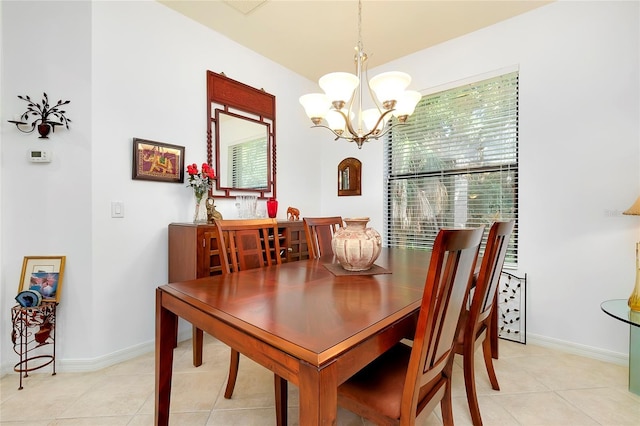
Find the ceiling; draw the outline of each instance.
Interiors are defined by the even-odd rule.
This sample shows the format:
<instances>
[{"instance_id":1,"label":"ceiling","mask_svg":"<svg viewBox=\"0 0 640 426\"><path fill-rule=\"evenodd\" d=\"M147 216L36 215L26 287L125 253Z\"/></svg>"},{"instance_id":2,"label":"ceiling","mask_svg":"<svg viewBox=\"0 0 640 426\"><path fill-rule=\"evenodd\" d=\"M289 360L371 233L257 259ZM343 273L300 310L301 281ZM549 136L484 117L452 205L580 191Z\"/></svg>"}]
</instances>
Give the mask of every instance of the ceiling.
<instances>
[{"instance_id":1,"label":"ceiling","mask_svg":"<svg viewBox=\"0 0 640 426\"><path fill-rule=\"evenodd\" d=\"M231 0L157 0L161 3L266 57L314 81L328 72L341 71L355 72L353 59L358 37L358 3L354 0L261 0L253 1ZM371 68L521 14L551 2L527 0L439 0L363 0L362 5L362 39L365 51L368 55L368 66Z\"/></svg>"}]
</instances>

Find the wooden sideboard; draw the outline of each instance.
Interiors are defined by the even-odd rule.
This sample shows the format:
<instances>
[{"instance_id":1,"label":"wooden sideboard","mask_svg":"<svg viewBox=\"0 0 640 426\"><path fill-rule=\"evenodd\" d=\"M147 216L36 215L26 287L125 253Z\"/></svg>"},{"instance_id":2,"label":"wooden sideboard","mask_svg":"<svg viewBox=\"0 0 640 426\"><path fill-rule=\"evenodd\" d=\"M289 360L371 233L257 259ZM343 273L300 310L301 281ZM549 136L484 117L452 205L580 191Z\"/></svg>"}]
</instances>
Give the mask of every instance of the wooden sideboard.
<instances>
[{"instance_id":1,"label":"wooden sideboard","mask_svg":"<svg viewBox=\"0 0 640 426\"><path fill-rule=\"evenodd\" d=\"M171 223L168 230L168 282L176 282L220 274L221 270L220 253L214 224ZM309 258L309 253L306 241L303 222L299 221L278 221L278 228L283 262L290 262Z\"/></svg>"}]
</instances>

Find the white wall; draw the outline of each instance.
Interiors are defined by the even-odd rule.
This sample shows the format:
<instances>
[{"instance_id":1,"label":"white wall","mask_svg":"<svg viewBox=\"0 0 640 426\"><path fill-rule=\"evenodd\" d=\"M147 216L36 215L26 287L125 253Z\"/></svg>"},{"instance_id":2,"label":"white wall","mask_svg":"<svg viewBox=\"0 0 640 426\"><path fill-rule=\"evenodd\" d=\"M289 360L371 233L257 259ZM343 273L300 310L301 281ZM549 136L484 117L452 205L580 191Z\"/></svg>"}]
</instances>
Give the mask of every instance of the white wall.
<instances>
[{"instance_id":1,"label":"white wall","mask_svg":"<svg viewBox=\"0 0 640 426\"><path fill-rule=\"evenodd\" d=\"M577 350L595 351L596 356L626 356L628 341L628 327L604 314L599 306L602 301L613 298L627 298L633 288L635 259L634 242L639 238L640 220L620 214L639 196L640 112L639 102L640 2L558 2L371 70L370 75L389 70L401 70L413 75L412 88L427 93L441 86L506 67L520 66L520 133L519 230L520 234L519 274L528 273L528 337L548 344L559 343ZM323 150L323 173L332 173L342 157L353 154L363 162L363 196L346 206L331 188L323 188L323 211L371 217L371 224L379 230L384 230L381 196L383 190L382 142L371 142L360 151L344 142L337 148ZM373 54L376 46L368 46Z\"/></svg>"},{"instance_id":2,"label":"white wall","mask_svg":"<svg viewBox=\"0 0 640 426\"><path fill-rule=\"evenodd\" d=\"M1 141L1 253L2 293L0 341L10 342L9 310L17 290L23 255L65 254L68 258L59 311L57 358L60 371L93 369L152 348L154 336L155 287L167 282L167 224L192 221L193 192L184 184L131 180L133 137L186 146L186 163L206 161L206 70L212 70L277 95L277 151L279 218L284 218L288 204L320 214L320 199L312 192L299 189L318 186L320 163L307 160L319 157L319 145L309 142L307 120L296 102L299 95L313 89L313 83L153 1L113 2L2 2L2 111L14 111L0 119ZM7 121L27 107L17 94L37 96L46 90L51 96L71 99L67 112L72 121L70 130L58 130L47 142L19 132ZM53 163L35 166L26 161L27 148L48 147L54 150ZM16 359L11 347L5 343L1 353L3 371L10 371ZM226 218L238 217L232 201L218 199L217 205ZM124 201L125 218L110 218L110 202Z\"/></svg>"},{"instance_id":3,"label":"white wall","mask_svg":"<svg viewBox=\"0 0 640 426\"><path fill-rule=\"evenodd\" d=\"M0 131L2 140L1 153L1 263L2 303L0 310L3 367L15 364L16 358L10 342L10 307L14 305L24 256L53 255L66 255L68 260L61 292L63 300L58 317L58 359L90 357L92 353L93 328L96 321L92 314L93 289L92 282L91 187L94 177L91 167L91 71L90 54L91 32L91 3L2 2L2 70ZM71 120L69 131L60 128L47 139L39 139L37 133L23 134L6 121L24 112L28 105L16 95L28 95L40 102L45 91L54 103L61 99L72 101L66 109ZM52 149L53 161L49 164L32 164L27 161L27 149Z\"/></svg>"},{"instance_id":4,"label":"white wall","mask_svg":"<svg viewBox=\"0 0 640 426\"><path fill-rule=\"evenodd\" d=\"M206 156L205 71L210 69L272 93L277 97L277 147L279 218L284 218L287 205L298 207L304 215L372 216L371 225L382 231L382 143L369 143L359 151L354 144L333 141L322 129L312 129L296 98L315 89L317 85L154 2L5 2L0 2L2 25L0 152L0 241L1 317L0 341L10 342L8 320L18 283L23 255L66 254L67 266L59 316L58 363L60 370L92 369L151 347L154 336L154 288L167 281L167 223L192 220L192 195L186 185L131 180L131 138L137 137L186 146L186 162L202 162ZM640 237L638 220L618 214L634 201L640 191L638 170L640 141L638 96L639 3L560 2L370 71L402 68L414 77L413 89L423 90L514 64L520 66L521 87L520 271L529 273L529 331L533 336L617 354L626 352L627 328L599 311L599 303L608 298L627 298L634 281L634 241ZM37 96L42 92L72 100L68 109L72 129L57 131L47 142L19 132L5 120L25 109L17 94ZM362 197L337 197L337 166L340 160L351 155L363 161ZM51 147L55 160L46 166L26 163L26 148ZM9 344L3 343L0 350L2 371L10 371L16 357ZM111 219L109 207L112 200L125 202L125 219ZM236 217L231 200L218 200L219 209L227 217ZM566 178L560 184L549 171Z\"/></svg>"}]
</instances>

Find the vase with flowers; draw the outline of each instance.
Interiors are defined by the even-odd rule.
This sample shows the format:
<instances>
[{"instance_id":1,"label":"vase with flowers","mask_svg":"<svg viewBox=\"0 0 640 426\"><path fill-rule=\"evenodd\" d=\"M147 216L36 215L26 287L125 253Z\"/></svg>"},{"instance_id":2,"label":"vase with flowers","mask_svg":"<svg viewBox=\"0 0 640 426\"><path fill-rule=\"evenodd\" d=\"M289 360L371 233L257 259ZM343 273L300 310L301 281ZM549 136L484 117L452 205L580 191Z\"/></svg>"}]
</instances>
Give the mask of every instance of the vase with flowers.
<instances>
[{"instance_id":1,"label":"vase with flowers","mask_svg":"<svg viewBox=\"0 0 640 426\"><path fill-rule=\"evenodd\" d=\"M196 163L187 166L188 180L189 181L188 186L193 188L195 199L195 206L194 223L207 223L207 215L206 206L203 202L210 189L215 178L215 174L213 168L206 163L203 163L200 171Z\"/></svg>"}]
</instances>

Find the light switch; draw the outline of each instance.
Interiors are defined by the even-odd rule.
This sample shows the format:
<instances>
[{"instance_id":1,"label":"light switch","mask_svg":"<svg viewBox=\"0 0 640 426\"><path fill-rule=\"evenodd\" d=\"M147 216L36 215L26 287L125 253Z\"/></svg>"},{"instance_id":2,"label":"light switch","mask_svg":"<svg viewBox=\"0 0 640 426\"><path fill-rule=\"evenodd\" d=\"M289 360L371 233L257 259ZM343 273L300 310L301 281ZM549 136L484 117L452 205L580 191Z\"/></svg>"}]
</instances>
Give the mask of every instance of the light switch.
<instances>
[{"instance_id":1,"label":"light switch","mask_svg":"<svg viewBox=\"0 0 640 426\"><path fill-rule=\"evenodd\" d=\"M121 201L112 201L111 204L111 217L114 218L124 218L124 203Z\"/></svg>"}]
</instances>

